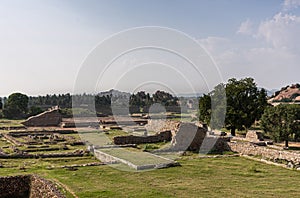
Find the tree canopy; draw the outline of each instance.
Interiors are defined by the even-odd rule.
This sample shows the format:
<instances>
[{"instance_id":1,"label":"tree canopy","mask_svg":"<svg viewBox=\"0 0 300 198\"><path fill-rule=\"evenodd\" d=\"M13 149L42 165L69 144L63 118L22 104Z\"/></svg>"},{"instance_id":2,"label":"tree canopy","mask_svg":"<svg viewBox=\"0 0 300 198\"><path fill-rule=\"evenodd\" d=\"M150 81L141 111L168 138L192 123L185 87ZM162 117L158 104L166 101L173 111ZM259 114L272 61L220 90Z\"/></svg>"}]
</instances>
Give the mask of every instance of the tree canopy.
<instances>
[{"instance_id":1,"label":"tree canopy","mask_svg":"<svg viewBox=\"0 0 300 198\"><path fill-rule=\"evenodd\" d=\"M269 107L267 108L262 116L261 121L261 126L264 131L269 134L270 134L273 139L274 140L278 142L279 141L285 141L285 146L288 147L288 142L292 135L295 139L299 138L300 134L300 105L294 104L280 104L280 105L273 107Z\"/></svg>"},{"instance_id":2,"label":"tree canopy","mask_svg":"<svg viewBox=\"0 0 300 198\"><path fill-rule=\"evenodd\" d=\"M4 106L3 113L6 118L14 119L17 118L21 118L25 117L25 116L28 111L28 100L29 100L27 95L20 93L12 93L8 98Z\"/></svg>"},{"instance_id":3,"label":"tree canopy","mask_svg":"<svg viewBox=\"0 0 300 198\"><path fill-rule=\"evenodd\" d=\"M148 112L151 105L155 103L158 103L162 105L166 108L166 111L179 112L180 112L179 102L178 104L179 99L178 98L173 96L169 93L162 91L157 90L151 97L149 93L145 93L144 91L137 92L136 94L132 94L130 97L129 104L130 111L131 113Z\"/></svg>"},{"instance_id":4,"label":"tree canopy","mask_svg":"<svg viewBox=\"0 0 300 198\"><path fill-rule=\"evenodd\" d=\"M199 119L204 122L208 124L213 128L216 128L211 125L211 121L220 125L216 120L222 120L221 116L222 116L221 112L226 108L226 113L224 126L232 131L230 132L234 137L236 129L240 130L244 129L248 129L255 121L255 120L259 120L267 104L266 97L266 91L263 89L259 90L256 85L253 78L246 78L239 80L233 78L228 80L227 84L220 84L214 88L214 90L207 95L202 96L199 101ZM222 102L222 97L225 97L220 91L222 87L225 87L226 98L226 102ZM216 109L212 115L212 105Z\"/></svg>"}]
</instances>

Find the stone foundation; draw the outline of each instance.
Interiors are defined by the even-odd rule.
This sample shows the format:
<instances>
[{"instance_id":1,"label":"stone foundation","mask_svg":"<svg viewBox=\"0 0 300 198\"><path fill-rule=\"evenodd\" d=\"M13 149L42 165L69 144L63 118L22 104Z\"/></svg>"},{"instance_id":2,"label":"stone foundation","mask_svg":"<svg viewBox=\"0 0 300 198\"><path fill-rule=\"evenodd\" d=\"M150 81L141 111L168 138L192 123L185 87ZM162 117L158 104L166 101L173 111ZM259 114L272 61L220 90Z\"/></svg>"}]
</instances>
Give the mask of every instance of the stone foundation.
<instances>
[{"instance_id":1,"label":"stone foundation","mask_svg":"<svg viewBox=\"0 0 300 198\"><path fill-rule=\"evenodd\" d=\"M171 141L172 137L171 131L163 131L165 132L161 132L155 135L149 136L132 136L134 135L126 136L117 136L113 138L114 144L118 145L133 144L153 143L168 141Z\"/></svg>"},{"instance_id":2,"label":"stone foundation","mask_svg":"<svg viewBox=\"0 0 300 198\"><path fill-rule=\"evenodd\" d=\"M57 198L64 198L65 196L59 192L59 191L52 182L46 180L35 175L19 175L21 176L0 177L0 197L3 198L13 198L11 197L18 198L42 198L46 197Z\"/></svg>"},{"instance_id":3,"label":"stone foundation","mask_svg":"<svg viewBox=\"0 0 300 198\"><path fill-rule=\"evenodd\" d=\"M259 146L252 144L248 142L228 142L229 147L232 151L237 152L243 155L258 156L262 158L274 161L279 160L284 160L290 162L294 164L300 164L300 153L281 150L278 150L264 146Z\"/></svg>"}]
</instances>

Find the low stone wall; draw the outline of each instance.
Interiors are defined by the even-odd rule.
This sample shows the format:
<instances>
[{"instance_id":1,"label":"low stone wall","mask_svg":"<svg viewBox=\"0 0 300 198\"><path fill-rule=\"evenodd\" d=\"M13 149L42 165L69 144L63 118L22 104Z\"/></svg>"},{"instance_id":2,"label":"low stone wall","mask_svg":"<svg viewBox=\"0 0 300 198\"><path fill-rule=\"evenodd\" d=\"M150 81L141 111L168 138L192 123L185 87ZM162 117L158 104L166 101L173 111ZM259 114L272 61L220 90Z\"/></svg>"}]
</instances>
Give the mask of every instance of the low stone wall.
<instances>
[{"instance_id":1,"label":"low stone wall","mask_svg":"<svg viewBox=\"0 0 300 198\"><path fill-rule=\"evenodd\" d=\"M43 198L47 197L56 198L64 198L65 196L61 194L61 193L52 182L49 181L35 175L33 175L31 176L30 191L30 198Z\"/></svg>"},{"instance_id":2,"label":"low stone wall","mask_svg":"<svg viewBox=\"0 0 300 198\"><path fill-rule=\"evenodd\" d=\"M284 160L290 162L294 164L300 164L300 153L282 150L278 150L264 146L259 146L252 144L248 142L228 142L229 147L232 151L237 152L243 155L257 156L261 156L262 158L267 159L274 161L279 160Z\"/></svg>"},{"instance_id":3,"label":"low stone wall","mask_svg":"<svg viewBox=\"0 0 300 198\"><path fill-rule=\"evenodd\" d=\"M65 153L56 153L42 154L44 153L38 154L29 154L25 153L9 154L11 155L6 154L2 154L0 155L0 159L20 159L18 158L25 159L30 159L47 158L54 158L71 157L81 157L85 155L86 153L85 151L81 150L81 151Z\"/></svg>"},{"instance_id":4,"label":"low stone wall","mask_svg":"<svg viewBox=\"0 0 300 198\"><path fill-rule=\"evenodd\" d=\"M0 177L0 197L3 198L9 198L14 197L27 198L25 197L32 198L42 198L46 197L57 198L64 198L65 196L59 192L59 191L52 182L46 180L35 175L19 175L21 176Z\"/></svg>"},{"instance_id":5,"label":"low stone wall","mask_svg":"<svg viewBox=\"0 0 300 198\"><path fill-rule=\"evenodd\" d=\"M30 193L30 177L27 175L23 176L19 176L5 177L0 177L0 196L1 198L20 197L29 197Z\"/></svg>"},{"instance_id":6,"label":"low stone wall","mask_svg":"<svg viewBox=\"0 0 300 198\"><path fill-rule=\"evenodd\" d=\"M75 122L77 123L73 122L62 122L61 125L62 128L78 128L93 127L99 127L99 122Z\"/></svg>"},{"instance_id":7,"label":"low stone wall","mask_svg":"<svg viewBox=\"0 0 300 198\"><path fill-rule=\"evenodd\" d=\"M149 136L132 136L134 135L126 136L117 136L113 138L114 144L118 145L133 144L151 143L154 143L166 141L171 141L172 137L172 135L171 131L164 131L155 135Z\"/></svg>"},{"instance_id":8,"label":"low stone wall","mask_svg":"<svg viewBox=\"0 0 300 198\"><path fill-rule=\"evenodd\" d=\"M59 109L51 109L35 116L29 117L26 121L22 122L22 124L28 127L33 127L50 126L59 126L62 120L62 116L59 111Z\"/></svg>"}]
</instances>

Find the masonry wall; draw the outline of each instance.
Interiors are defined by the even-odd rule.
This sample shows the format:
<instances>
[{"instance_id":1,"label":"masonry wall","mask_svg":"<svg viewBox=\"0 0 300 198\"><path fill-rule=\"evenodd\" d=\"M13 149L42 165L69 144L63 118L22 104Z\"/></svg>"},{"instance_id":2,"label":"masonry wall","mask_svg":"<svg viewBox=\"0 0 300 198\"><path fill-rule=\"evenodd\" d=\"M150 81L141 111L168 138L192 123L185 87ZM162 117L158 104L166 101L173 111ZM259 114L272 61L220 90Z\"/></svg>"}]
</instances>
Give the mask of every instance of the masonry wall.
<instances>
[{"instance_id":1,"label":"masonry wall","mask_svg":"<svg viewBox=\"0 0 300 198\"><path fill-rule=\"evenodd\" d=\"M65 196L61 194L61 193L52 182L49 181L35 175L33 175L31 176L30 193L30 198L44 198L48 197L55 198L64 198Z\"/></svg>"},{"instance_id":2,"label":"masonry wall","mask_svg":"<svg viewBox=\"0 0 300 198\"><path fill-rule=\"evenodd\" d=\"M35 175L18 175L20 176L0 177L0 197L3 198L27 198L25 197L32 198L43 198L47 197L56 198L63 198L65 197L55 186L52 182L46 180Z\"/></svg>"},{"instance_id":3,"label":"masonry wall","mask_svg":"<svg viewBox=\"0 0 300 198\"><path fill-rule=\"evenodd\" d=\"M13 197L18 198L25 197L29 197L30 191L30 176L26 175L24 176L18 176L4 177L0 177L0 197L3 198L11 198Z\"/></svg>"},{"instance_id":4,"label":"masonry wall","mask_svg":"<svg viewBox=\"0 0 300 198\"><path fill-rule=\"evenodd\" d=\"M47 126L56 126L60 125L60 124L62 120L62 116L59 111L58 109L52 109L54 110L49 110L35 116L30 117L25 121L22 124L28 127L32 127Z\"/></svg>"},{"instance_id":5,"label":"masonry wall","mask_svg":"<svg viewBox=\"0 0 300 198\"><path fill-rule=\"evenodd\" d=\"M117 136L113 138L114 144L118 145L131 144L135 144L150 143L154 143L166 141L171 141L172 137L172 135L171 131L164 131L155 135L149 136L132 136L134 135L127 136Z\"/></svg>"},{"instance_id":6,"label":"masonry wall","mask_svg":"<svg viewBox=\"0 0 300 198\"><path fill-rule=\"evenodd\" d=\"M285 160L291 162L295 164L300 164L300 153L287 151L283 150L278 150L264 146L259 146L252 144L248 142L228 142L228 145L232 151L237 152L243 155L261 156L262 158L271 160L275 161L279 159L280 160Z\"/></svg>"}]
</instances>

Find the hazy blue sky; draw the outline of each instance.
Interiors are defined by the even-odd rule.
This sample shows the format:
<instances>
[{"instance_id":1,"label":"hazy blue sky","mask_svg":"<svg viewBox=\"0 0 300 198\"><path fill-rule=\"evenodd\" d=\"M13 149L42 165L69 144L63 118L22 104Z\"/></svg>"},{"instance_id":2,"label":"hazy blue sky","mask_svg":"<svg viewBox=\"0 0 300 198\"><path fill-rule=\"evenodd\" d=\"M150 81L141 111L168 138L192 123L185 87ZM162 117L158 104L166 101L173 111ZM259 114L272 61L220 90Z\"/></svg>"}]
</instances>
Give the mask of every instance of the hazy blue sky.
<instances>
[{"instance_id":1,"label":"hazy blue sky","mask_svg":"<svg viewBox=\"0 0 300 198\"><path fill-rule=\"evenodd\" d=\"M186 33L198 41L211 54L218 65L222 76L224 80L233 77L239 78L249 76L254 77L259 86L271 89L276 88L299 81L300 61L300 0L263 0L209 0L205 1L197 0L105 0L25 0L0 0L0 75L1 83L0 96L8 95L13 92L19 91L31 95L36 95L48 93L61 93L72 92L77 74L84 59L102 40L113 34L126 29L141 26L160 26L173 28ZM111 84L107 83L99 89L108 89L113 88ZM181 83L171 81L169 85L179 87ZM198 92L207 91L201 86L195 86ZM122 89L133 90L123 85ZM185 92L184 87L178 91ZM147 72L151 75L149 68ZM157 64L152 67L157 68Z\"/></svg>"}]
</instances>

